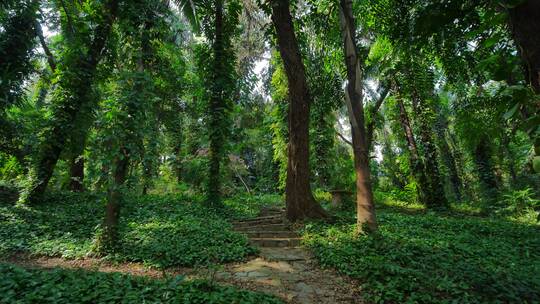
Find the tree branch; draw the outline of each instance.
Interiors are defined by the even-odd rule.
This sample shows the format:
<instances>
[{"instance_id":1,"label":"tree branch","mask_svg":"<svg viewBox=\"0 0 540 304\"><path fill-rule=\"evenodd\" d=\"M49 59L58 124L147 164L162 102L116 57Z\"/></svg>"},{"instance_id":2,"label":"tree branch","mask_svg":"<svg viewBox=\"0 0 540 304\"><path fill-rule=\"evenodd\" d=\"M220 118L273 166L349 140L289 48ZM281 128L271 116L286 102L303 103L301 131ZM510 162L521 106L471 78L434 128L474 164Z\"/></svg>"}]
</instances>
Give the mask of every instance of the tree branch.
<instances>
[{"instance_id":1,"label":"tree branch","mask_svg":"<svg viewBox=\"0 0 540 304\"><path fill-rule=\"evenodd\" d=\"M46 41L43 34L40 22L36 19L35 26L35 30L38 37L41 45L44 50L45 54L46 54L48 63L53 73L56 69L56 63L53 55L46 43Z\"/></svg>"},{"instance_id":2,"label":"tree branch","mask_svg":"<svg viewBox=\"0 0 540 304\"><path fill-rule=\"evenodd\" d=\"M351 146L353 146L353 143L343 136L340 132L336 131L337 135L346 143Z\"/></svg>"}]
</instances>

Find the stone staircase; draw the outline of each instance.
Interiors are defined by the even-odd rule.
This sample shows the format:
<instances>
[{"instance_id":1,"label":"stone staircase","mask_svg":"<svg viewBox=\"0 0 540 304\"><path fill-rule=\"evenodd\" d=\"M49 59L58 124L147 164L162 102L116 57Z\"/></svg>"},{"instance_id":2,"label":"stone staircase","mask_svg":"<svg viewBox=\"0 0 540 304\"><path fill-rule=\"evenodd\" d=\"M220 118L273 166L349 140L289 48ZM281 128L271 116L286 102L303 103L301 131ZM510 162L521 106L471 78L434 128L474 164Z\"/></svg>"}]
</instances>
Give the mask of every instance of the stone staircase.
<instances>
[{"instance_id":1,"label":"stone staircase","mask_svg":"<svg viewBox=\"0 0 540 304\"><path fill-rule=\"evenodd\" d=\"M295 247L300 245L300 238L290 227L285 219L284 213L284 209L272 208L263 208L259 216L254 218L240 220L233 222L234 229L239 232L246 234L252 244L262 247Z\"/></svg>"}]
</instances>

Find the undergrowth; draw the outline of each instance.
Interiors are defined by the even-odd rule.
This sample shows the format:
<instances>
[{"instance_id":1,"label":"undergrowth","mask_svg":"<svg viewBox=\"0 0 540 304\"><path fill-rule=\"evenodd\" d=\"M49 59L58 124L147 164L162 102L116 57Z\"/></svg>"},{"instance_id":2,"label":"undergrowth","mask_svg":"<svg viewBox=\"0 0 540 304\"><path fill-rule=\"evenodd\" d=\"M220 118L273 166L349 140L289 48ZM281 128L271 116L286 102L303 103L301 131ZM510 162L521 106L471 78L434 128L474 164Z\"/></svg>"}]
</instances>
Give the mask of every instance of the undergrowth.
<instances>
[{"instance_id":1,"label":"undergrowth","mask_svg":"<svg viewBox=\"0 0 540 304\"><path fill-rule=\"evenodd\" d=\"M272 304L282 303L279 299L266 294L240 290L232 287L215 285L207 281L187 281L181 276L159 280L146 277L138 277L115 273L90 272L82 270L68 270L59 268L50 270L36 269L27 270L16 266L0 264L0 303L46 303L65 304L76 303L186 303L193 304L220 303Z\"/></svg>"},{"instance_id":2,"label":"undergrowth","mask_svg":"<svg viewBox=\"0 0 540 304\"><path fill-rule=\"evenodd\" d=\"M409 206L397 203L390 206L380 206L377 210L380 230L376 235L355 237L355 220L350 212L345 216L342 212L339 223L329 224L313 222L307 225L302 233L305 244L310 247L322 265L335 268L341 272L359 280L362 284L365 300L377 303L538 303L540 295L540 239L538 226L513 222L503 219L473 217L460 214L437 214L423 210L414 204Z\"/></svg>"},{"instance_id":3,"label":"undergrowth","mask_svg":"<svg viewBox=\"0 0 540 304\"><path fill-rule=\"evenodd\" d=\"M185 266L194 266L238 261L255 252L254 248L250 247L245 236L234 232L230 224L219 214L204 207L196 197L187 197L179 195L149 195L140 197L126 196L121 214L119 231L121 242L118 252L109 258L119 261L138 261L156 267ZM81 258L92 254L93 243L103 219L105 202L102 196L93 194L65 193L66 192L49 194L43 203L35 206L16 205L12 203L0 202L0 255L19 253L70 258Z\"/></svg>"}]
</instances>

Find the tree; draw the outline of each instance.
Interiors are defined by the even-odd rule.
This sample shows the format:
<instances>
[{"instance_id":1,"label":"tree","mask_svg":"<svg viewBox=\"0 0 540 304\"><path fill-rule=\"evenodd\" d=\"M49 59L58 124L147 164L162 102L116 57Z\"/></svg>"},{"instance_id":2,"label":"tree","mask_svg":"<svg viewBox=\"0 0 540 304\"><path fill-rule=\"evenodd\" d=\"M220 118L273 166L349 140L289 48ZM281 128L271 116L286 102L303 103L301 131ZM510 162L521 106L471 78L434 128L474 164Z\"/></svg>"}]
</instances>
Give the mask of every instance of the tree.
<instances>
[{"instance_id":1,"label":"tree","mask_svg":"<svg viewBox=\"0 0 540 304\"><path fill-rule=\"evenodd\" d=\"M286 215L289 220L296 221L305 218L323 218L327 216L326 212L315 200L311 191L309 163L309 117L311 100L307 83L305 70L295 33L288 0L272 0L270 3L272 11L272 20L276 33L278 46L288 80L289 96L289 132L288 155L286 189Z\"/></svg>"},{"instance_id":2,"label":"tree","mask_svg":"<svg viewBox=\"0 0 540 304\"><path fill-rule=\"evenodd\" d=\"M347 81L345 97L346 101L351 125L354 159L354 163L356 178L357 226L359 231L365 231L364 226L370 231L377 230L377 225L375 213L374 204L369 165L369 151L365 121L363 103L363 91L362 58L359 57L356 42L356 29L351 0L340 0L340 6L341 28L343 40L343 47L347 72Z\"/></svg>"},{"instance_id":3,"label":"tree","mask_svg":"<svg viewBox=\"0 0 540 304\"><path fill-rule=\"evenodd\" d=\"M76 127L74 124L81 111L91 111L93 107L92 102L92 89L91 85L96 75L96 69L104 54L104 50L112 29L113 22L116 17L119 3L115 0L109 0L95 8L99 16L95 16L100 22L91 33L92 40L85 35L84 39L88 44L79 48L71 44L72 48L63 60L62 64L57 67L60 70L58 84L53 96L55 103L49 127L44 131L43 138L36 156L36 160L30 173L28 185L21 196L21 201L34 203L39 201L45 191L61 153L64 149L64 145ZM73 25L69 11L65 11L66 19L63 26L66 33L73 34ZM78 44L86 42L79 41Z\"/></svg>"}]
</instances>

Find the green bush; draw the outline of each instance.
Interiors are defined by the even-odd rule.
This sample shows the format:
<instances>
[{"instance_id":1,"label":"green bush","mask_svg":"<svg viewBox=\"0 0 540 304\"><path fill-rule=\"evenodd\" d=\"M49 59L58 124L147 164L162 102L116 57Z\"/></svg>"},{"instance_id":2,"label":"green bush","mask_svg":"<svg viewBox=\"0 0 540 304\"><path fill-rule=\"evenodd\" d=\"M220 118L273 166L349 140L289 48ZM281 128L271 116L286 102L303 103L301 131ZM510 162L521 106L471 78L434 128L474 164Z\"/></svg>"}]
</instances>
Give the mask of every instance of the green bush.
<instances>
[{"instance_id":1,"label":"green bush","mask_svg":"<svg viewBox=\"0 0 540 304\"><path fill-rule=\"evenodd\" d=\"M121 261L133 261L142 262L154 267L190 266L238 261L253 253L255 249L250 247L245 236L234 232L230 224L220 216L208 209L204 208L198 199L173 195L166 196L150 195L139 197L126 197L122 211L119 230L121 242L119 252L111 258ZM65 192L49 194L43 203L32 207L0 202L0 255L7 255L20 252L38 255L57 256L68 258L79 258L92 254L93 242L104 215L105 203L101 195Z\"/></svg>"},{"instance_id":2,"label":"green bush","mask_svg":"<svg viewBox=\"0 0 540 304\"><path fill-rule=\"evenodd\" d=\"M29 270L14 266L0 264L0 303L151 303L228 303L282 303L279 299L265 294L238 290L232 287L219 286L205 281L184 281L182 276L159 280L142 277L136 277L115 273L109 273L89 272L81 270L66 270L62 269L44 270L37 269Z\"/></svg>"},{"instance_id":3,"label":"green bush","mask_svg":"<svg viewBox=\"0 0 540 304\"><path fill-rule=\"evenodd\" d=\"M307 225L304 232L304 241L312 250L322 265L335 268L341 272L357 279L361 282L366 300L378 303L538 303L540 295L540 239L537 226L524 225L501 220L464 217L443 216L431 213L409 214L389 208L379 209L378 218L380 225L380 233L370 236L354 237L354 218L344 219L338 224L333 225L316 223Z\"/></svg>"}]
</instances>

